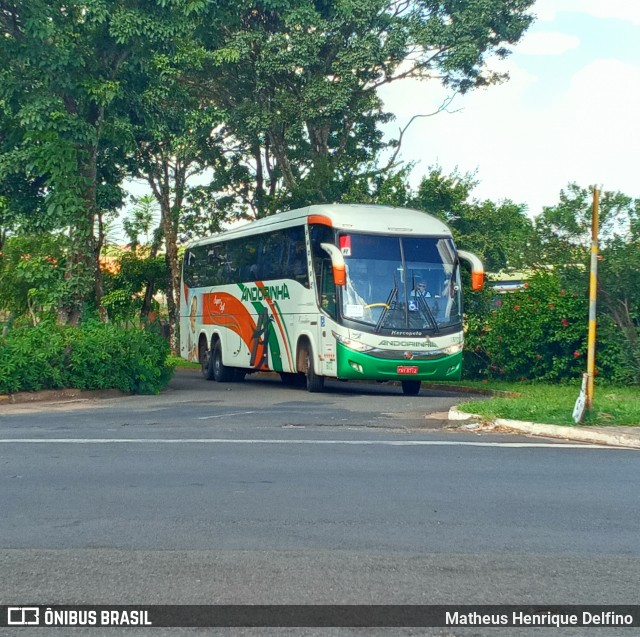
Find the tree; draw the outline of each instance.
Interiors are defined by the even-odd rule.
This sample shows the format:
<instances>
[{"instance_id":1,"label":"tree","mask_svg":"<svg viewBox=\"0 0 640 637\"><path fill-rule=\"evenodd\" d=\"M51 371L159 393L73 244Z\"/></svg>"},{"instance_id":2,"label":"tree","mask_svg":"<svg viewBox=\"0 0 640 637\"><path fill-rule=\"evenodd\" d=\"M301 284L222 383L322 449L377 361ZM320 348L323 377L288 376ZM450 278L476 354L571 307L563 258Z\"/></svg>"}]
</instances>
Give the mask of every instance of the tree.
<instances>
[{"instance_id":1,"label":"tree","mask_svg":"<svg viewBox=\"0 0 640 637\"><path fill-rule=\"evenodd\" d=\"M544 251L540 256L543 262L549 264L585 263L589 250L591 235L593 188L584 188L575 183L569 183L566 189L562 189L559 196L559 203L555 206L545 207L542 213L536 220L536 228L544 247ZM603 191L599 201L599 242L602 247L606 247L618 238L625 240L631 239L637 231L640 223L639 202L619 192Z\"/></svg>"},{"instance_id":2,"label":"tree","mask_svg":"<svg viewBox=\"0 0 640 637\"><path fill-rule=\"evenodd\" d=\"M54 315L64 288L62 275L64 268L64 253L60 237L47 233L40 233L31 235L12 236L7 239L0 255L0 308L8 311L11 317L19 317L28 314L31 323L35 325L45 317Z\"/></svg>"},{"instance_id":3,"label":"tree","mask_svg":"<svg viewBox=\"0 0 640 637\"><path fill-rule=\"evenodd\" d=\"M217 209L215 187L192 184L193 178L202 177L209 166L219 163L221 140L215 129L219 122L219 113L213 107L204 107L184 78L180 65L198 57L195 42L181 43L181 53L171 60L161 57L154 62L160 71L149 78L145 92L140 93L130 110L131 133L136 143L130 158L130 170L133 176L144 180L151 189L152 197L159 209L159 226L155 234L160 242L164 241L167 276L167 300L169 319L171 348L174 353L179 353L177 313L180 301L180 271L178 253L178 241L182 230L186 235L205 224L209 232L219 229L219 224L227 211L224 207Z\"/></svg>"},{"instance_id":4,"label":"tree","mask_svg":"<svg viewBox=\"0 0 640 637\"><path fill-rule=\"evenodd\" d=\"M341 2L303 0L287 3L277 0L239 3L230 23L207 41L211 55L203 59L198 81L204 94L224 112L225 132L234 150L227 163L236 176L251 181L251 188L235 190L259 217L284 207L339 200L350 190L353 178L395 168L394 155L385 167L379 168L379 156L384 150L397 148L397 140L385 143L379 125L391 119L376 92L381 86L408 77L439 80L453 92L464 92L505 79L487 68L486 61L489 56L506 57L507 45L516 43L533 19L527 12L534 0L474 0L442 3L429 0L345 0Z\"/></svg>"},{"instance_id":5,"label":"tree","mask_svg":"<svg viewBox=\"0 0 640 637\"><path fill-rule=\"evenodd\" d=\"M113 186L107 179L118 175L105 152L101 157L101 142L107 129L114 124L114 106L118 98L126 100L122 92L139 90L129 79L133 74L139 79L157 52L175 46L181 34L190 32L187 16L206 5L205 0L116 0L108 3L103 0L9 0L0 4L0 58L2 69L0 100L2 111L2 150L5 155L0 162L0 183L6 179L8 164L26 182L40 179L46 212L59 228L68 228L69 240L65 277L66 291L61 300L60 320L77 323L97 280L98 252L94 230L100 213L99 192L102 185ZM106 169L101 172L101 158Z\"/></svg>"},{"instance_id":6,"label":"tree","mask_svg":"<svg viewBox=\"0 0 640 637\"><path fill-rule=\"evenodd\" d=\"M410 164L399 169L380 172L374 175L361 175L354 177L350 187L341 198L344 203L365 203L401 207L411 206L413 194L408 179L413 166Z\"/></svg>"},{"instance_id":7,"label":"tree","mask_svg":"<svg viewBox=\"0 0 640 637\"><path fill-rule=\"evenodd\" d=\"M605 191L601 194L599 206L599 241L601 258L598 269L598 299L601 317L610 317L612 324L606 333L609 338L623 342L619 352L628 371L627 380L640 382L640 202L619 192ZM587 291L590 253L593 189L572 183L561 191L558 205L545 208L536 223L541 242L540 261L564 271L565 280L575 288L586 295Z\"/></svg>"},{"instance_id":8,"label":"tree","mask_svg":"<svg viewBox=\"0 0 640 637\"><path fill-rule=\"evenodd\" d=\"M640 235L635 230L626 242L623 238L616 238L605 247L602 254L603 258L600 269L598 292L605 311L612 319L611 338L618 340L621 344L619 351L627 372L619 374L625 381L640 384ZM640 201L636 201L637 207Z\"/></svg>"},{"instance_id":9,"label":"tree","mask_svg":"<svg viewBox=\"0 0 640 637\"><path fill-rule=\"evenodd\" d=\"M474 174L461 174L456 170L450 175L443 175L441 167L431 168L429 175L422 178L416 193L409 203L414 207L436 215L451 227L456 241L460 247L474 252L480 257L488 271L496 272L503 269L524 267L530 247L536 241L533 224L526 214L526 207L506 199L497 203L489 200L481 201L472 198L472 191L478 183Z\"/></svg>"}]
</instances>

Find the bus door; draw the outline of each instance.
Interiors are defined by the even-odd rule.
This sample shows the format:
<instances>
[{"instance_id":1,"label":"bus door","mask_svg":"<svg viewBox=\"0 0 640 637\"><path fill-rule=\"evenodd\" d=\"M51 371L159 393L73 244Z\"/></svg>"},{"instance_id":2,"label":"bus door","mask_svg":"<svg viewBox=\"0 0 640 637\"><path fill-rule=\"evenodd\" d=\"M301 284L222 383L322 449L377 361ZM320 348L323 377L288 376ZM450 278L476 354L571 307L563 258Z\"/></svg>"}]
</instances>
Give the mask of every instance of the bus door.
<instances>
[{"instance_id":1,"label":"bus door","mask_svg":"<svg viewBox=\"0 0 640 637\"><path fill-rule=\"evenodd\" d=\"M322 243L335 243L335 237L334 230L330 226L320 223L308 225L311 262L310 269L315 287L316 304L313 329L317 351L317 356L321 364L320 374L330 376L336 376L336 351L335 338L332 333L334 321L337 315L337 305L336 286L333 279L333 269L330 255L321 247Z\"/></svg>"},{"instance_id":2,"label":"bus door","mask_svg":"<svg viewBox=\"0 0 640 637\"><path fill-rule=\"evenodd\" d=\"M320 310L317 314L316 331L316 341L318 349L317 353L322 365L322 374L328 376L336 376L337 372L335 338L333 334L333 325L337 312L336 287L333 278L333 270L330 257L326 253L313 265L316 271L317 293L318 305Z\"/></svg>"}]
</instances>

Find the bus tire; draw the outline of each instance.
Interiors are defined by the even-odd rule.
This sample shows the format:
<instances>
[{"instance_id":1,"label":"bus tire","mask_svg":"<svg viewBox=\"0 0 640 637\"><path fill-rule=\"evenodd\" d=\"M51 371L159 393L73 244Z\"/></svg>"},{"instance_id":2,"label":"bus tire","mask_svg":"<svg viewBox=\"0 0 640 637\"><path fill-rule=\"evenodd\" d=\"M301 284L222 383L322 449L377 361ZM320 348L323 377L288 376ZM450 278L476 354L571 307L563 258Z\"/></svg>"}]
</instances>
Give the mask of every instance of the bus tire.
<instances>
[{"instance_id":1,"label":"bus tire","mask_svg":"<svg viewBox=\"0 0 640 637\"><path fill-rule=\"evenodd\" d=\"M405 395L415 396L419 393L421 385L421 381L417 380L405 380L401 382L403 393Z\"/></svg>"},{"instance_id":2,"label":"bus tire","mask_svg":"<svg viewBox=\"0 0 640 637\"><path fill-rule=\"evenodd\" d=\"M200 343L198 353L199 351L199 359L201 367L201 372L204 379L209 381L214 379L213 367L212 360L211 351L207 348L207 344L205 340L201 340Z\"/></svg>"},{"instance_id":3,"label":"bus tire","mask_svg":"<svg viewBox=\"0 0 640 637\"><path fill-rule=\"evenodd\" d=\"M296 382L296 378L297 374L293 373L285 372L280 372L279 374L283 385L288 386L294 386Z\"/></svg>"},{"instance_id":4,"label":"bus tire","mask_svg":"<svg viewBox=\"0 0 640 637\"><path fill-rule=\"evenodd\" d=\"M300 387L306 385L306 377L304 374L289 372L279 372L283 385L291 387Z\"/></svg>"},{"instance_id":5,"label":"bus tire","mask_svg":"<svg viewBox=\"0 0 640 637\"><path fill-rule=\"evenodd\" d=\"M220 341L216 341L214 346L212 355L211 355L214 379L218 382L231 382L234 377L234 370L231 368L224 365L222 358L222 349Z\"/></svg>"},{"instance_id":6,"label":"bus tire","mask_svg":"<svg viewBox=\"0 0 640 637\"><path fill-rule=\"evenodd\" d=\"M308 392L313 393L323 392L324 388L324 384L325 378L315 373L312 350L310 345L307 345L304 351L304 355L306 359L306 385Z\"/></svg>"},{"instance_id":7,"label":"bus tire","mask_svg":"<svg viewBox=\"0 0 640 637\"><path fill-rule=\"evenodd\" d=\"M233 381L236 382L242 382L245 380L246 376L247 373L245 369L238 368L234 368L233 371Z\"/></svg>"}]
</instances>

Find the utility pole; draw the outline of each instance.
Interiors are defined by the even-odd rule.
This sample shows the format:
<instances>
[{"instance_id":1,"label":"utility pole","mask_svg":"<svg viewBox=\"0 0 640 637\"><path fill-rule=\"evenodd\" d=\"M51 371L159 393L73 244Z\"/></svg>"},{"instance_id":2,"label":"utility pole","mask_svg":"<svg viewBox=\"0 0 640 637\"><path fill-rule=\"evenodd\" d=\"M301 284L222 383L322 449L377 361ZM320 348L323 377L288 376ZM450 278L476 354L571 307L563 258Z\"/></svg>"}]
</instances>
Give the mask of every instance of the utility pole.
<instances>
[{"instance_id":1,"label":"utility pole","mask_svg":"<svg viewBox=\"0 0 640 637\"><path fill-rule=\"evenodd\" d=\"M587 371L583 376L581 390L573 410L573 418L576 423L582 423L586 411L591 411L593 407L595 366L596 324L597 278L598 248L598 221L599 189L594 186L593 193L592 218L591 246L590 253L589 308L587 367Z\"/></svg>"},{"instance_id":2,"label":"utility pole","mask_svg":"<svg viewBox=\"0 0 640 637\"><path fill-rule=\"evenodd\" d=\"M589 301L588 349L587 354L587 379L586 408L589 412L593 408L594 388L595 362L596 334L596 317L597 283L598 247L598 214L599 198L600 192L598 188L594 186L593 195L590 272Z\"/></svg>"}]
</instances>

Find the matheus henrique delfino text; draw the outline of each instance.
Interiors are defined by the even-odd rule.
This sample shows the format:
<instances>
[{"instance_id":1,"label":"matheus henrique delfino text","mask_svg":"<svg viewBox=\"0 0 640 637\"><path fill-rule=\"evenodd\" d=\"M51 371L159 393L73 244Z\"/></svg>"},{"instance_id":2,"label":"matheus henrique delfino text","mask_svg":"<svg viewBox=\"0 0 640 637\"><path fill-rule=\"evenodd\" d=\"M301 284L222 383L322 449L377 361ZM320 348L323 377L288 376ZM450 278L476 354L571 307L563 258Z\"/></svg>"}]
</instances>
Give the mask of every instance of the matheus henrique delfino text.
<instances>
[{"instance_id":1,"label":"matheus henrique delfino text","mask_svg":"<svg viewBox=\"0 0 640 637\"><path fill-rule=\"evenodd\" d=\"M534 626L557 627L566 626L585 627L622 626L627 627L634 626L634 615L630 613L619 613L612 611L591 612L583 611L578 613L572 612L528 612L520 610L509 613L485 614L474 611L470 612L446 612L446 626L500 626L515 627Z\"/></svg>"}]
</instances>

